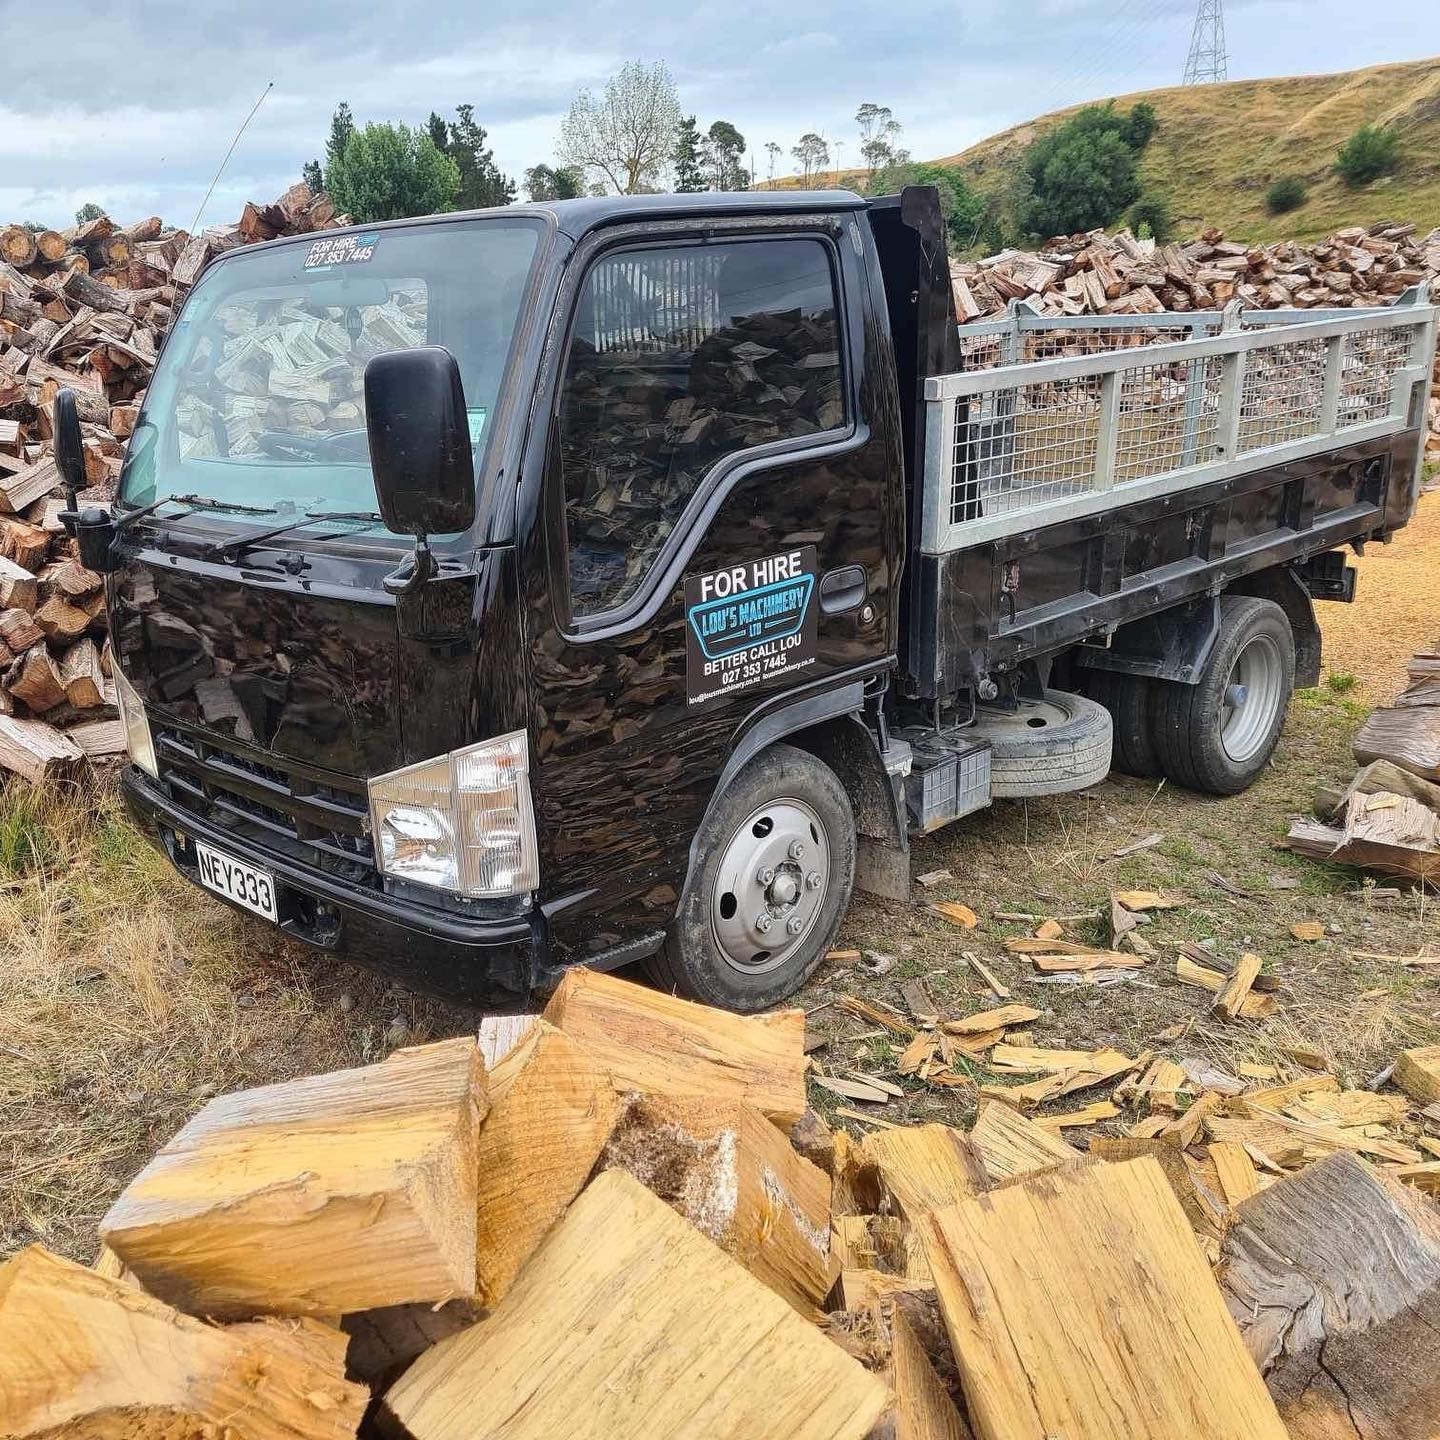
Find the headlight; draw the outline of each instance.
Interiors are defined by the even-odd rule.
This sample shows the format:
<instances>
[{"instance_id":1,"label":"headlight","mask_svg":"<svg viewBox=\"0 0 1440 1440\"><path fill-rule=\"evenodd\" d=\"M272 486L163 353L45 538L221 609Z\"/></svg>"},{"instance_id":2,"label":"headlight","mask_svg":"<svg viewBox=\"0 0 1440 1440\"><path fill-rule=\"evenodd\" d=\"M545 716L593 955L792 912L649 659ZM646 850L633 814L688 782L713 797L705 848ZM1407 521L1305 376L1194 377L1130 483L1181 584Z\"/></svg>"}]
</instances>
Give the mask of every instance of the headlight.
<instances>
[{"instance_id":1,"label":"headlight","mask_svg":"<svg viewBox=\"0 0 1440 1440\"><path fill-rule=\"evenodd\" d=\"M120 716L124 727L127 751L132 762L158 780L158 766L151 734L141 698L119 669L118 664L113 664L112 672Z\"/></svg>"},{"instance_id":2,"label":"headlight","mask_svg":"<svg viewBox=\"0 0 1440 1440\"><path fill-rule=\"evenodd\" d=\"M528 773L528 742L525 732L516 732L371 779L368 789L376 864L387 875L473 897L503 897L525 893L538 885L538 857Z\"/></svg>"}]
</instances>

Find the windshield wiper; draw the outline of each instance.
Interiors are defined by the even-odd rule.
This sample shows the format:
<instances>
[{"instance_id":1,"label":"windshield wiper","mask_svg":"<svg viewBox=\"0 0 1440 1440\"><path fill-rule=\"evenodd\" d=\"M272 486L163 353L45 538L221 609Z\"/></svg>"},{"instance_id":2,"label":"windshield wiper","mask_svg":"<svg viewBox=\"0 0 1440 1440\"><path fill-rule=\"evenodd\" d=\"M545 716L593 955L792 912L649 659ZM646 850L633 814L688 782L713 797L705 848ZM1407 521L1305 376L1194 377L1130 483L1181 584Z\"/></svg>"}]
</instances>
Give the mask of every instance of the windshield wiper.
<instances>
[{"instance_id":1,"label":"windshield wiper","mask_svg":"<svg viewBox=\"0 0 1440 1440\"><path fill-rule=\"evenodd\" d=\"M167 504L174 503L186 506L185 514L197 510L223 511L250 514L274 514L274 507L255 507L193 494L172 494L161 498L143 507L129 511L116 520L116 531L125 528L142 518L154 513Z\"/></svg>"},{"instance_id":2,"label":"windshield wiper","mask_svg":"<svg viewBox=\"0 0 1440 1440\"><path fill-rule=\"evenodd\" d=\"M308 511L301 517L281 525L261 528L223 541L212 542L202 553L206 556L216 556L234 562L246 548L313 523L327 521L380 522L384 517L375 512L341 511ZM328 536L315 538L335 538Z\"/></svg>"}]
</instances>

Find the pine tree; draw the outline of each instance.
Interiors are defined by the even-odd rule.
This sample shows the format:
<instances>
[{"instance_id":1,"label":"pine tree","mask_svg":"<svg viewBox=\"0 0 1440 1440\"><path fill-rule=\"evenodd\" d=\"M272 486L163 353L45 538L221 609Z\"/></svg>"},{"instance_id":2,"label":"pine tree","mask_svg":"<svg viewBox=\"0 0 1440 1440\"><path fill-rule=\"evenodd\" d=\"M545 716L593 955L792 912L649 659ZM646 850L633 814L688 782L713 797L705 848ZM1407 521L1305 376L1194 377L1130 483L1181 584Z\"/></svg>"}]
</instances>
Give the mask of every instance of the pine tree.
<instances>
[{"instance_id":1,"label":"pine tree","mask_svg":"<svg viewBox=\"0 0 1440 1440\"><path fill-rule=\"evenodd\" d=\"M676 180L675 189L678 193L694 193L707 189L701 166L702 157L701 140L696 117L692 115L680 119L673 159Z\"/></svg>"},{"instance_id":2,"label":"pine tree","mask_svg":"<svg viewBox=\"0 0 1440 1440\"><path fill-rule=\"evenodd\" d=\"M322 166L317 158L306 162L302 168L302 179L314 195L324 190L324 180Z\"/></svg>"},{"instance_id":3,"label":"pine tree","mask_svg":"<svg viewBox=\"0 0 1440 1440\"><path fill-rule=\"evenodd\" d=\"M501 173L495 163L492 152L485 144L488 132L474 120L474 106L467 104L457 106L456 120L450 123L446 152L455 163L461 177L461 185L458 203L462 209L502 206L513 203L516 196L515 182ZM440 118L432 115L432 122Z\"/></svg>"}]
</instances>

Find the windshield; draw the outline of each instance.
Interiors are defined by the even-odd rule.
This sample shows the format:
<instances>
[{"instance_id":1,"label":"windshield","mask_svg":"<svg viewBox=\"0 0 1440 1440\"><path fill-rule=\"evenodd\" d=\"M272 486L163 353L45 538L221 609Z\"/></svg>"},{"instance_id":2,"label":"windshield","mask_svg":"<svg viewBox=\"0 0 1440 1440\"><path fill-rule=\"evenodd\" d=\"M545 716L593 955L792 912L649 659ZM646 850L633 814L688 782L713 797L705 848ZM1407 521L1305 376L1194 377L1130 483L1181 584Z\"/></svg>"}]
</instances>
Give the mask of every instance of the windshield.
<instances>
[{"instance_id":1,"label":"windshield","mask_svg":"<svg viewBox=\"0 0 1440 1440\"><path fill-rule=\"evenodd\" d=\"M380 352L429 344L447 347L459 363L478 473L543 222L517 217L330 236L227 259L207 271L191 295L161 356L122 473L119 498L128 506L145 506L173 494L248 507L242 514L207 508L206 516L254 526L254 513L299 518L312 511L358 513L360 529L383 528L362 518L377 510L365 428L363 377L366 361Z\"/></svg>"}]
</instances>

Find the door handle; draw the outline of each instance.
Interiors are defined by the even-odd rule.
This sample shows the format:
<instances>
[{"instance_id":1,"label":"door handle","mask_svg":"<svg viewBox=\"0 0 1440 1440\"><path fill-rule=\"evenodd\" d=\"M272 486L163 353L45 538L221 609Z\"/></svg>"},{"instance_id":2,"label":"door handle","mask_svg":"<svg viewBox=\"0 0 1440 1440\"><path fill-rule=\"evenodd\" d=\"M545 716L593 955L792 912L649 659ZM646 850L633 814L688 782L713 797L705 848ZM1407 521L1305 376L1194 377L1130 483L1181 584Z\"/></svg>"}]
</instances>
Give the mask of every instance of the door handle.
<instances>
[{"instance_id":1,"label":"door handle","mask_svg":"<svg viewBox=\"0 0 1440 1440\"><path fill-rule=\"evenodd\" d=\"M863 603L867 592L866 572L863 566L853 565L830 570L822 578L820 584L820 609L827 615L841 614L857 608Z\"/></svg>"}]
</instances>

